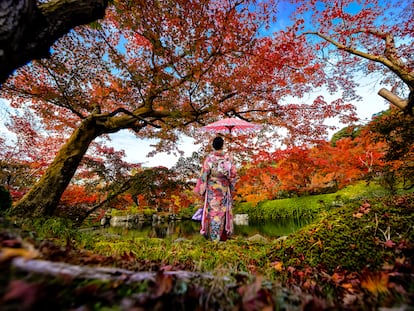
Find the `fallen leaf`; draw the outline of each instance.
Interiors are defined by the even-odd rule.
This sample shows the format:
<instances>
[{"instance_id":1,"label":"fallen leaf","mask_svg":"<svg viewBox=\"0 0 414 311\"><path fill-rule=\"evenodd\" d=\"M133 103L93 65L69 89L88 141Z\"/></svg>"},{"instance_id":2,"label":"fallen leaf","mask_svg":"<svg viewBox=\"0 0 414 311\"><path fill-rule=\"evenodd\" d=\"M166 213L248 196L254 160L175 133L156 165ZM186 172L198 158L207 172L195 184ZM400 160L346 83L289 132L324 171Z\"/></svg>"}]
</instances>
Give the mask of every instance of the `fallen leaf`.
<instances>
[{"instance_id":1,"label":"fallen leaf","mask_svg":"<svg viewBox=\"0 0 414 311\"><path fill-rule=\"evenodd\" d=\"M343 281L344 279L344 275L341 273L334 273L331 278L331 280L335 283L339 283Z\"/></svg>"},{"instance_id":2,"label":"fallen leaf","mask_svg":"<svg viewBox=\"0 0 414 311\"><path fill-rule=\"evenodd\" d=\"M388 292L388 283L389 277L388 273L382 272L379 273L371 274L365 277L361 282L361 286L366 289L370 292L375 295Z\"/></svg>"},{"instance_id":3,"label":"fallen leaf","mask_svg":"<svg viewBox=\"0 0 414 311\"><path fill-rule=\"evenodd\" d=\"M404 265L406 260L407 259L403 256L404 257L399 257L395 259L396 264L400 265Z\"/></svg>"},{"instance_id":4,"label":"fallen leaf","mask_svg":"<svg viewBox=\"0 0 414 311\"><path fill-rule=\"evenodd\" d=\"M40 288L36 285L31 284L21 280L14 280L10 282L6 292L3 297L2 300L6 302L15 300L20 301L21 307L23 310L27 310L32 309L31 307L35 302L39 294Z\"/></svg>"},{"instance_id":5,"label":"fallen leaf","mask_svg":"<svg viewBox=\"0 0 414 311\"><path fill-rule=\"evenodd\" d=\"M344 287L343 288L351 291L353 289L353 285L350 283L344 283L340 285L342 286L340 287Z\"/></svg>"},{"instance_id":6,"label":"fallen leaf","mask_svg":"<svg viewBox=\"0 0 414 311\"><path fill-rule=\"evenodd\" d=\"M391 240L390 239L388 240L384 243L385 246L389 248L392 248L397 244L395 243Z\"/></svg>"},{"instance_id":7,"label":"fallen leaf","mask_svg":"<svg viewBox=\"0 0 414 311\"><path fill-rule=\"evenodd\" d=\"M0 254L0 262L3 262L16 257L22 257L26 259L32 259L38 257L39 257L39 252L34 249L14 248L2 248Z\"/></svg>"},{"instance_id":8,"label":"fallen leaf","mask_svg":"<svg viewBox=\"0 0 414 311\"><path fill-rule=\"evenodd\" d=\"M283 263L280 261L276 261L275 263L274 261L272 265L275 270L279 272L283 271Z\"/></svg>"},{"instance_id":9,"label":"fallen leaf","mask_svg":"<svg viewBox=\"0 0 414 311\"><path fill-rule=\"evenodd\" d=\"M157 274L156 279L157 289L155 295L155 297L159 297L170 292L172 292L171 291L173 287L173 277L170 275L165 274L161 271L160 270Z\"/></svg>"},{"instance_id":10,"label":"fallen leaf","mask_svg":"<svg viewBox=\"0 0 414 311\"><path fill-rule=\"evenodd\" d=\"M383 264L382 269L388 271L392 271L394 269L395 265L391 264L386 262L386 263Z\"/></svg>"}]
</instances>

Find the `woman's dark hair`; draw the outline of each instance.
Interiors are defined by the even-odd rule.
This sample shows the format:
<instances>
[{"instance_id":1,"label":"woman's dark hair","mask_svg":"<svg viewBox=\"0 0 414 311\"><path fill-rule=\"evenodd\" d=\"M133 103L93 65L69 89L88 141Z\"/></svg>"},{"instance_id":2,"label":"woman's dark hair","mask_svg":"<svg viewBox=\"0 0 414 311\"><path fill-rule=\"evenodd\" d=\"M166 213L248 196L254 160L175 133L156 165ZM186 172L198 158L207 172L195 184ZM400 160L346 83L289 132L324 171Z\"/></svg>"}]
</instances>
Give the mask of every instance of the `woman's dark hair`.
<instances>
[{"instance_id":1,"label":"woman's dark hair","mask_svg":"<svg viewBox=\"0 0 414 311\"><path fill-rule=\"evenodd\" d=\"M219 137L215 137L212 144L214 149L217 150L221 150L223 146L224 142L223 138L218 136Z\"/></svg>"}]
</instances>

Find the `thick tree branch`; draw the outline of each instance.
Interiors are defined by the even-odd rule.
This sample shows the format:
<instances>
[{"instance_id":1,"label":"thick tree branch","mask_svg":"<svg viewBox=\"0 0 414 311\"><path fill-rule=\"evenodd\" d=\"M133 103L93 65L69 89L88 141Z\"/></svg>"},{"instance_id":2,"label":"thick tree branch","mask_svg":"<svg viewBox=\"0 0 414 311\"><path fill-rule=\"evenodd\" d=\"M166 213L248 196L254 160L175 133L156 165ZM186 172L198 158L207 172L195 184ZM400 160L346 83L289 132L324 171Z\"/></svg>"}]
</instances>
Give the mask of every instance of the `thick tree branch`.
<instances>
[{"instance_id":1,"label":"thick tree branch","mask_svg":"<svg viewBox=\"0 0 414 311\"><path fill-rule=\"evenodd\" d=\"M361 57L372 61L384 63L386 65L388 65L383 62L387 60L386 59L382 57L375 55L369 54L351 47L349 47L339 42L334 40L330 37L319 32L306 32L303 34L308 34L315 35L321 38L335 46L337 48L341 50L343 50L350 53L351 54L356 55Z\"/></svg>"},{"instance_id":2,"label":"thick tree branch","mask_svg":"<svg viewBox=\"0 0 414 311\"><path fill-rule=\"evenodd\" d=\"M96 118L97 125L103 125L106 129L111 131L126 128L126 124L129 123L133 124L138 120L143 122L145 127L145 125L150 125L156 128L160 128L160 126L154 123L150 120L148 120L147 115L150 117L167 117L170 115L165 113L152 111L145 107L137 108L134 112L127 111L129 110L123 108L119 108L107 114L97 114L93 116ZM124 114L124 116L117 116L121 114Z\"/></svg>"},{"instance_id":3,"label":"thick tree branch","mask_svg":"<svg viewBox=\"0 0 414 311\"><path fill-rule=\"evenodd\" d=\"M413 114L414 114L413 106L412 108L409 104L409 101L401 98L390 91L384 88L382 88L378 93L379 95L400 109L408 113Z\"/></svg>"},{"instance_id":4,"label":"thick tree branch","mask_svg":"<svg viewBox=\"0 0 414 311\"><path fill-rule=\"evenodd\" d=\"M392 35L380 34L375 34L381 36L386 42L385 57L377 55L370 54L359 50L355 48L347 46L335 40L330 37L319 32L305 32L305 34L315 35L330 43L340 50L342 50L354 55L359 56L368 60L380 63L386 66L404 81L409 87L411 90L414 86L414 75L406 70L404 65L401 60L395 57L395 50L393 46L393 39Z\"/></svg>"},{"instance_id":5,"label":"thick tree branch","mask_svg":"<svg viewBox=\"0 0 414 311\"><path fill-rule=\"evenodd\" d=\"M396 49L393 35L389 33L386 33L369 29L360 29L355 32L362 32L371 34L379 37L385 41L384 56L376 55L364 52L355 48L345 45L320 32L304 32L305 35L315 35L330 43L340 50L342 50L354 55L359 56L365 59L383 64L398 76L408 87L410 91L414 90L414 73L407 68L402 60L398 57ZM389 91L385 89L381 89L378 94L388 100L393 104L403 110L409 113L412 113L411 108L411 101L404 100Z\"/></svg>"},{"instance_id":6,"label":"thick tree branch","mask_svg":"<svg viewBox=\"0 0 414 311\"><path fill-rule=\"evenodd\" d=\"M40 4L35 0L0 0L0 86L12 74L14 70L24 65L34 59L38 59L48 57L50 53L50 46L59 38L76 26L86 24L94 21L103 17L109 0L54 0Z\"/></svg>"}]
</instances>

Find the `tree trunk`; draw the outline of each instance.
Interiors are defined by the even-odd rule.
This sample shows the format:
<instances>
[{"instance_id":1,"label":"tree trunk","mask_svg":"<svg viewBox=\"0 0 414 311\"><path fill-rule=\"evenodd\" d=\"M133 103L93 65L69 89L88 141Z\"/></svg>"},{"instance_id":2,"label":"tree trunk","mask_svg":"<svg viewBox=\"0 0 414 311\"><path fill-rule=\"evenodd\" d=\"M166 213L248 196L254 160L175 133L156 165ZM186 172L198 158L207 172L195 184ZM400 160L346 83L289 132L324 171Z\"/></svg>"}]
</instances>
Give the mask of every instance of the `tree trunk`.
<instances>
[{"instance_id":1,"label":"tree trunk","mask_svg":"<svg viewBox=\"0 0 414 311\"><path fill-rule=\"evenodd\" d=\"M75 130L69 139L60 150L54 160L48 168L46 172L30 191L12 208L10 214L21 216L49 216L53 215L62 195L76 171L91 142L103 132L96 125L95 118L91 117L83 120L82 124Z\"/></svg>"},{"instance_id":2,"label":"tree trunk","mask_svg":"<svg viewBox=\"0 0 414 311\"><path fill-rule=\"evenodd\" d=\"M109 0L59 0L49 1L39 4L37 0L0 0L0 85L4 82L13 71L34 59L44 58L49 56L50 46L59 38L76 26L92 22L103 17Z\"/></svg>"}]
</instances>

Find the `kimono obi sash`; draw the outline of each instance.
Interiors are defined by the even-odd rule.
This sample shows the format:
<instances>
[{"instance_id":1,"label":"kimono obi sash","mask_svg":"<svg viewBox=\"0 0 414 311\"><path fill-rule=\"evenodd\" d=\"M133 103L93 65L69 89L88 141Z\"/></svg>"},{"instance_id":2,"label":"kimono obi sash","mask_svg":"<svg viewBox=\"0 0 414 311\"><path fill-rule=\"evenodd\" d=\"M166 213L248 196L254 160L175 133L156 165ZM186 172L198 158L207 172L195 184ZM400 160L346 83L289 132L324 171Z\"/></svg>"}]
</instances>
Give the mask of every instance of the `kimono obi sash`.
<instances>
[{"instance_id":1,"label":"kimono obi sash","mask_svg":"<svg viewBox=\"0 0 414 311\"><path fill-rule=\"evenodd\" d=\"M220 177L211 176L208 178L208 182L212 184L216 184L219 183L225 187L226 187L230 186L230 182L228 178L227 177L223 175L224 176Z\"/></svg>"}]
</instances>

